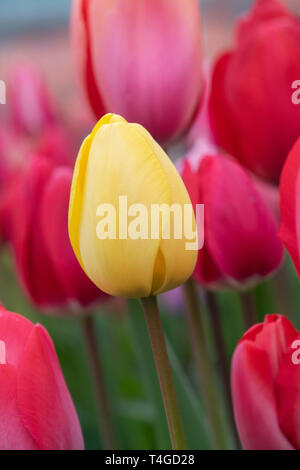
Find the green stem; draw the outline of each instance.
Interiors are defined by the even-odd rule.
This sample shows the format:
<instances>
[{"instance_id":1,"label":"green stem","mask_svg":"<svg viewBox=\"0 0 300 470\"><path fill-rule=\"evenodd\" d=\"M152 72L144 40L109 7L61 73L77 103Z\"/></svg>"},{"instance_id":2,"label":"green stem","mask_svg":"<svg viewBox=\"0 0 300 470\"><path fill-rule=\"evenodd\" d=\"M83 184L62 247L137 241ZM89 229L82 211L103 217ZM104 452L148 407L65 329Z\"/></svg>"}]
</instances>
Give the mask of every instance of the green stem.
<instances>
[{"instance_id":1,"label":"green stem","mask_svg":"<svg viewBox=\"0 0 300 470\"><path fill-rule=\"evenodd\" d=\"M99 417L100 433L102 437L104 449L113 450L115 447L112 421L111 416L108 398L107 396L101 361L98 347L94 321L91 316L84 316L81 320L81 324L83 335L85 342L86 351L93 382L95 396Z\"/></svg>"},{"instance_id":2,"label":"green stem","mask_svg":"<svg viewBox=\"0 0 300 470\"><path fill-rule=\"evenodd\" d=\"M173 450L186 450L186 444L181 417L177 398L171 369L167 353L166 345L159 314L156 297L151 297L147 298L141 299L145 315L155 363L160 384L169 430Z\"/></svg>"},{"instance_id":3,"label":"green stem","mask_svg":"<svg viewBox=\"0 0 300 470\"><path fill-rule=\"evenodd\" d=\"M254 294L253 296L253 291L245 291L239 293L242 309L244 320L244 325L247 330L254 325L257 321L257 315Z\"/></svg>"},{"instance_id":4,"label":"green stem","mask_svg":"<svg viewBox=\"0 0 300 470\"><path fill-rule=\"evenodd\" d=\"M235 422L231 393L230 375L229 366L226 353L226 349L222 330L220 322L220 314L216 298L214 292L207 291L206 296L207 304L210 316L216 351L219 370L223 385L227 409L233 436L237 449L241 449L241 445Z\"/></svg>"},{"instance_id":5,"label":"green stem","mask_svg":"<svg viewBox=\"0 0 300 470\"><path fill-rule=\"evenodd\" d=\"M211 429L212 434L215 446L219 449L227 449L227 442L223 426L219 402L219 398L216 391L217 390L216 383L210 358L206 346L205 333L201 314L199 310L197 290L194 283L191 279L184 284L184 290L187 309L186 314L187 323L198 380Z\"/></svg>"}]
</instances>

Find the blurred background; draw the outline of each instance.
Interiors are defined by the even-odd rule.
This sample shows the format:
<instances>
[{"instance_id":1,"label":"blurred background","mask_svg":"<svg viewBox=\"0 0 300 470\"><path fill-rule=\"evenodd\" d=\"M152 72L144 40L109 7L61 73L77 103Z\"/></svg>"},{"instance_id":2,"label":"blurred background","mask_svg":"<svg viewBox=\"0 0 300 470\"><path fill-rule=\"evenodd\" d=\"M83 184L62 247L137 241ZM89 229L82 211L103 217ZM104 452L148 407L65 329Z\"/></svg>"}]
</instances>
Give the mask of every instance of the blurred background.
<instances>
[{"instance_id":1,"label":"blurred background","mask_svg":"<svg viewBox=\"0 0 300 470\"><path fill-rule=\"evenodd\" d=\"M83 136L88 129L88 118L76 92L69 43L68 23L71 0L1 0L0 13L0 79L8 82L15 67L23 63L32 64L42 72L62 120ZM166 425L163 412L157 417L147 394L148 383L143 374L147 358L140 356L139 343L148 341L144 325L140 326L145 336L136 337L130 318L126 314L126 303L110 307L110 311L97 312L97 324L100 344L109 390L113 405L113 413L118 435L118 447L126 449L161 448L168 445ZM101 448L95 417L96 415L80 329L77 319L54 318L42 316L26 301L18 286L9 254L7 249L1 249L0 268L0 299L7 309L18 312L47 327L53 339L82 424L87 449ZM185 410L188 441L191 448L208 447L201 403L195 391L193 374L190 370L190 350L187 340L179 293L179 300L175 300L176 309L164 305L163 322L169 341L169 350L181 405ZM232 28L238 16L249 8L252 0L201 0L204 23L206 55L212 60L232 42ZM228 358L243 332L242 325L236 319L239 308L237 297L233 292L218 295L222 314L222 325L225 334ZM273 295L274 284L265 283L256 289L258 307L261 317L267 312L274 311ZM293 289L288 300L293 316L295 303L300 301L297 279L289 263L288 271ZM296 11L300 12L300 0L292 0L284 2ZM139 305L134 303L132 308L137 321L143 320ZM10 96L8 91L6 106L0 106L0 112L4 119L9 108ZM153 378L151 386L158 387L154 369L152 364ZM161 436L155 435L158 428ZM300 321L294 318L296 326ZM82 136L78 134L78 143ZM152 368L149 361L147 367ZM189 381L184 378L187 374Z\"/></svg>"}]
</instances>

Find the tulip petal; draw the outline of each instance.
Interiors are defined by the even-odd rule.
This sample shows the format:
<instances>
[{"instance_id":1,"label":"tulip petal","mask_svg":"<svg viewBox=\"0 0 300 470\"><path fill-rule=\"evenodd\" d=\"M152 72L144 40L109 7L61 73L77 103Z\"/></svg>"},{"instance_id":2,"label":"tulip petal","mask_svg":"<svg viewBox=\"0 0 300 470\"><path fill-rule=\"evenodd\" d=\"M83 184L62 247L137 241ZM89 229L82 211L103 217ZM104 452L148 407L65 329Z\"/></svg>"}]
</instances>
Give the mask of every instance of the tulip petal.
<instances>
[{"instance_id":1,"label":"tulip petal","mask_svg":"<svg viewBox=\"0 0 300 470\"><path fill-rule=\"evenodd\" d=\"M70 233L72 242L72 233L79 232L79 250L85 271L95 284L104 291L111 294L125 297L142 297L150 295L152 286L154 266L159 247L159 239L119 239L118 232L115 239L98 240L96 230L99 219L96 214L98 207L102 204L110 204L115 211L119 221L119 196L127 196L128 207L136 203L146 205L150 217L152 203L160 204L164 203L169 204L170 198L169 183L160 163L146 139L124 121L119 121L111 124L98 126L90 142L85 145L90 145L89 152L85 154L86 163L86 170L76 173L73 180L74 201L78 195L81 200L74 209L71 191L70 213ZM121 215L127 219L127 212ZM80 191L75 188L81 185Z\"/></svg>"},{"instance_id":2,"label":"tulip petal","mask_svg":"<svg viewBox=\"0 0 300 470\"><path fill-rule=\"evenodd\" d=\"M0 365L0 417L0 450L38 450L39 448L25 427L20 417L17 400L17 381L16 368L8 364L6 365ZM0 327L0 335L2 335L2 324ZM11 344L9 349L15 348ZM21 332L20 328L17 332Z\"/></svg>"},{"instance_id":3,"label":"tulip petal","mask_svg":"<svg viewBox=\"0 0 300 470\"><path fill-rule=\"evenodd\" d=\"M300 267L299 250L300 246L299 242L300 230L300 225L299 220L300 214L300 179L299 175L300 163L300 139L298 139L288 156L281 175L280 188L281 227L280 225L279 237L289 252L299 276L300 276Z\"/></svg>"},{"instance_id":4,"label":"tulip petal","mask_svg":"<svg viewBox=\"0 0 300 470\"><path fill-rule=\"evenodd\" d=\"M187 250L185 245L193 240L187 240L183 233L182 239L176 239L171 235L170 239L161 239L159 247L161 255L164 261L164 274L161 279L161 283L158 283L153 290L153 295L157 295L158 293L178 287L190 277L194 269L198 254L198 250ZM170 205L175 204L181 207L183 215L184 213L184 205L190 205L191 201L186 188L178 172L168 156L145 129L138 124L134 124L133 126L143 136L147 139L149 146L158 158L161 165L167 177L170 190ZM195 231L195 219L193 215L193 228Z\"/></svg>"},{"instance_id":5,"label":"tulip petal","mask_svg":"<svg viewBox=\"0 0 300 470\"><path fill-rule=\"evenodd\" d=\"M41 325L36 325L33 329L23 354L18 370L18 408L24 424L26 428L42 450L68 450L73 449L81 450L84 446L79 421L70 395L60 368L53 344L46 330Z\"/></svg>"},{"instance_id":6,"label":"tulip petal","mask_svg":"<svg viewBox=\"0 0 300 470\"><path fill-rule=\"evenodd\" d=\"M6 345L6 362L16 367L18 367L19 362L24 348L30 334L33 328L33 326L31 322L25 318L19 315L14 313L8 312L0 305L0 340L4 341Z\"/></svg>"},{"instance_id":7,"label":"tulip petal","mask_svg":"<svg viewBox=\"0 0 300 470\"><path fill-rule=\"evenodd\" d=\"M106 109L125 116L128 121L141 123L158 140L165 141L176 136L185 130L191 121L198 105L202 89L202 31L198 0L182 0L178 2L171 0L157 0L153 1L137 0L107 2L106 0L90 0L88 12L91 54L95 79ZM168 54L168 61L164 60Z\"/></svg>"},{"instance_id":8,"label":"tulip petal","mask_svg":"<svg viewBox=\"0 0 300 470\"><path fill-rule=\"evenodd\" d=\"M41 203L42 223L42 235L47 246L47 250L55 268L58 277L62 286L64 286L65 297L69 299L70 303L76 305L78 302L82 307L90 304L101 296L101 292L88 278L83 271L78 262L72 249L68 234L67 226L69 199L72 177L72 173L70 168L62 167L55 170L50 180L45 189Z\"/></svg>"},{"instance_id":9,"label":"tulip petal","mask_svg":"<svg viewBox=\"0 0 300 470\"><path fill-rule=\"evenodd\" d=\"M287 437L296 449L300 449L300 364L298 362L293 362L293 355L296 351L292 347L292 341L282 361L276 382L276 386L278 403L278 407L279 421L281 428ZM300 349L300 334L296 338L298 341L298 352Z\"/></svg>"},{"instance_id":10,"label":"tulip petal","mask_svg":"<svg viewBox=\"0 0 300 470\"><path fill-rule=\"evenodd\" d=\"M277 231L276 221L264 202L260 197L249 177L237 163L226 158L218 157L211 158L207 157L202 162L200 168L200 177L203 183L203 201L205 208L205 239L210 253L220 271L226 273L227 277L233 280L244 281L266 276L278 267L282 259L283 251L279 240L276 235Z\"/></svg>"},{"instance_id":11,"label":"tulip petal","mask_svg":"<svg viewBox=\"0 0 300 470\"><path fill-rule=\"evenodd\" d=\"M239 433L244 447L248 450L291 450L294 448L287 439L280 428L277 416L277 407L273 375L269 360L265 351L259 348L252 342L245 340L239 344L233 356L232 369L232 389L235 417Z\"/></svg>"},{"instance_id":12,"label":"tulip petal","mask_svg":"<svg viewBox=\"0 0 300 470\"><path fill-rule=\"evenodd\" d=\"M71 36L72 48L75 60L76 70L76 77L78 81L79 88L83 93L86 100L95 116L99 119L103 115L105 114L105 107L98 89L93 70L93 63L91 47L91 37L89 29L89 15L90 1L80 0L75 0L72 4L71 19Z\"/></svg>"}]
</instances>

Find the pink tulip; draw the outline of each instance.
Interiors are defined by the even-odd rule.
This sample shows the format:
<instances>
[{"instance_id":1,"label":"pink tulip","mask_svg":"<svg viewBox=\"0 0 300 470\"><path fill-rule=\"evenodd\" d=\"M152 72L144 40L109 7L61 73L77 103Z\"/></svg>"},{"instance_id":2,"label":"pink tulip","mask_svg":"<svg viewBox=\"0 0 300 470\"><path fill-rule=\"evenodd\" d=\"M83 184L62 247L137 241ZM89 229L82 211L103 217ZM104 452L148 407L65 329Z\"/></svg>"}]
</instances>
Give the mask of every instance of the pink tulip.
<instances>
[{"instance_id":1,"label":"pink tulip","mask_svg":"<svg viewBox=\"0 0 300 470\"><path fill-rule=\"evenodd\" d=\"M260 194L251 178L238 163L226 157L212 153L200 157L197 167L191 165L188 160L183 164L182 176L190 195L193 204L204 204L204 246L199 253L194 275L200 283L209 288L236 288L247 287L260 281L278 268L282 260L283 250L277 235L277 223L274 215Z\"/></svg>"},{"instance_id":2,"label":"pink tulip","mask_svg":"<svg viewBox=\"0 0 300 470\"><path fill-rule=\"evenodd\" d=\"M11 118L13 127L17 133L31 136L38 133L46 126L54 122L55 118L54 107L52 103L44 80L39 70L32 66L25 64L17 67L11 75L10 80L8 85L11 110Z\"/></svg>"},{"instance_id":3,"label":"pink tulip","mask_svg":"<svg viewBox=\"0 0 300 470\"><path fill-rule=\"evenodd\" d=\"M56 167L48 158L37 156L30 160L27 168L18 183L14 203L12 226L12 245L15 258L17 271L23 286L32 302L45 311L59 310L64 309L64 313L82 311L82 308L88 308L97 301L108 298L87 277L80 266L72 250L68 234L68 210L69 198L72 176L72 170L68 167Z\"/></svg>"},{"instance_id":4,"label":"pink tulip","mask_svg":"<svg viewBox=\"0 0 300 470\"><path fill-rule=\"evenodd\" d=\"M285 450L300 449L300 334L283 315L267 315L263 324L258 324L249 329L238 344L233 357L232 366L232 393L235 417L240 437L245 449L250 450Z\"/></svg>"},{"instance_id":5,"label":"pink tulip","mask_svg":"<svg viewBox=\"0 0 300 470\"><path fill-rule=\"evenodd\" d=\"M217 142L225 151L239 160L239 162L259 176L273 183L278 183L282 167L290 149L300 134L300 106L294 103L293 96L296 90L292 88L293 83L300 78L300 20L290 12L277 0L258 0L251 11L238 23L234 47L217 61L213 74L210 107L213 128Z\"/></svg>"},{"instance_id":6,"label":"pink tulip","mask_svg":"<svg viewBox=\"0 0 300 470\"><path fill-rule=\"evenodd\" d=\"M128 121L141 123L157 140L165 142L181 134L190 124L200 99L202 90L202 30L198 0L157 0L153 1L145 0L74 0L71 20L72 43L79 85L96 119L108 112L116 113L125 117Z\"/></svg>"},{"instance_id":7,"label":"pink tulip","mask_svg":"<svg viewBox=\"0 0 300 470\"><path fill-rule=\"evenodd\" d=\"M17 314L7 311L0 306L0 416L0 450L82 450L84 446L80 424L69 392L64 379L51 338L45 329L40 325L34 325L28 320Z\"/></svg>"}]
</instances>

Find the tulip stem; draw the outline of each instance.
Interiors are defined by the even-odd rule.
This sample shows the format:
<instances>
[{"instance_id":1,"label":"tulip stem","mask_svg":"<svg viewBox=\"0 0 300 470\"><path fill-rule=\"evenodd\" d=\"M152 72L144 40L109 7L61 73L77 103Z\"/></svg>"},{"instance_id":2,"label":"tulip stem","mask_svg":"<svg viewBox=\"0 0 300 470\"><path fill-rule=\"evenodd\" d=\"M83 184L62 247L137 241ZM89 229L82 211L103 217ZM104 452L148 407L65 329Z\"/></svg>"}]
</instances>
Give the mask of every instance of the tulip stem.
<instances>
[{"instance_id":1,"label":"tulip stem","mask_svg":"<svg viewBox=\"0 0 300 470\"><path fill-rule=\"evenodd\" d=\"M214 376L213 369L206 345L205 332L201 314L199 307L198 297L196 287L192 279L189 279L184 285L184 292L186 303L186 314L187 324L196 370L198 380L210 426L215 445L217 449L227 449L227 442L223 426L219 403L220 401L217 395L217 389L216 380Z\"/></svg>"},{"instance_id":2,"label":"tulip stem","mask_svg":"<svg viewBox=\"0 0 300 470\"><path fill-rule=\"evenodd\" d=\"M167 352L166 345L159 314L156 297L149 297L147 298L141 299L143 308L145 315L155 363L158 376L167 419L172 446L173 450L186 450L186 444L181 417L172 372L169 361Z\"/></svg>"},{"instance_id":3,"label":"tulip stem","mask_svg":"<svg viewBox=\"0 0 300 470\"><path fill-rule=\"evenodd\" d=\"M209 311L216 350L218 364L221 378L222 379L228 413L233 436L237 449L241 449L241 445L235 422L231 393L230 375L229 366L226 353L226 349L220 321L220 312L218 306L216 297L213 292L207 291L206 294L206 298L207 306Z\"/></svg>"},{"instance_id":4,"label":"tulip stem","mask_svg":"<svg viewBox=\"0 0 300 470\"><path fill-rule=\"evenodd\" d=\"M247 330L254 325L257 321L257 315L256 310L255 299L253 293L253 291L243 291L245 292L240 292L240 299L244 320L244 325L246 329Z\"/></svg>"},{"instance_id":5,"label":"tulip stem","mask_svg":"<svg viewBox=\"0 0 300 470\"><path fill-rule=\"evenodd\" d=\"M111 450L115 449L113 428L109 403L105 385L105 382L103 374L103 369L100 358L100 354L97 342L97 337L94 320L93 320L92 316L86 316L81 319L82 330L85 343L86 351L92 378L96 402L98 410L100 431L103 442L103 447L107 450Z\"/></svg>"}]
</instances>

